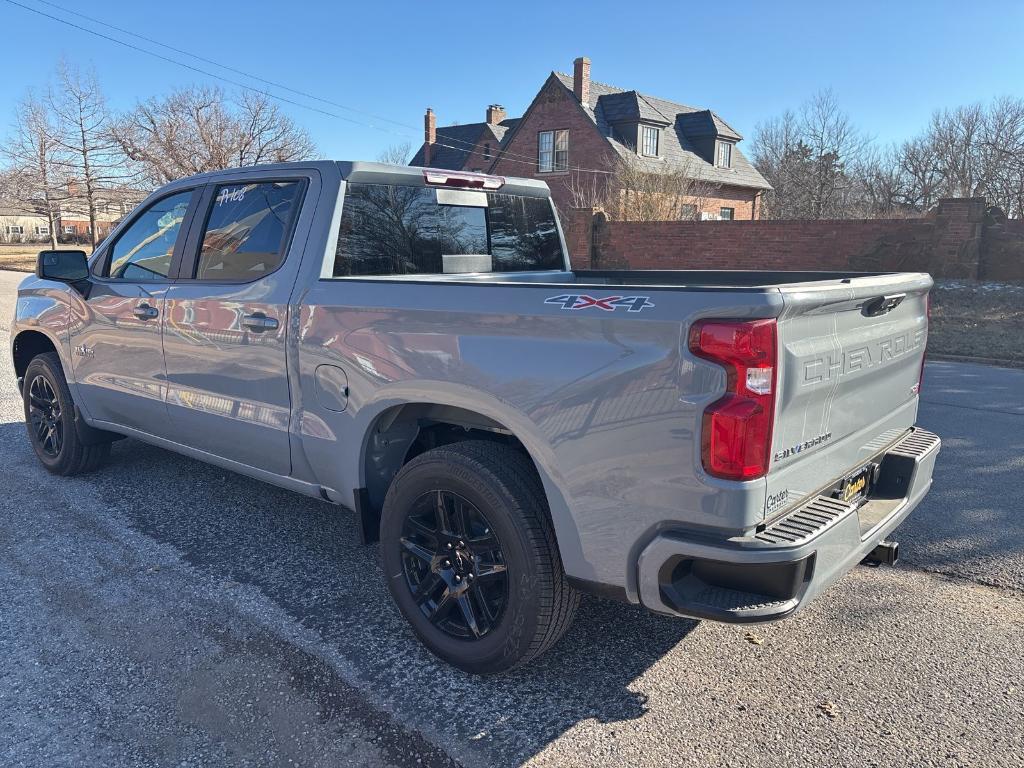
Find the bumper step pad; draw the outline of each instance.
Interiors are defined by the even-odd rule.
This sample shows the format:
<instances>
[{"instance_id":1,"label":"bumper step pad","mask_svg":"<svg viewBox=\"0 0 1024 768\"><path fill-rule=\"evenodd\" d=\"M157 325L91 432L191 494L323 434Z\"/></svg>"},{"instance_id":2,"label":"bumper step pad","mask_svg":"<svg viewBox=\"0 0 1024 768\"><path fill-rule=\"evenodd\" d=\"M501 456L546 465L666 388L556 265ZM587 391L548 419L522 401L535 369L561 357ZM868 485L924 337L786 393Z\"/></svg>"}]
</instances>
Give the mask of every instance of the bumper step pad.
<instances>
[{"instance_id":1,"label":"bumper step pad","mask_svg":"<svg viewBox=\"0 0 1024 768\"><path fill-rule=\"evenodd\" d=\"M753 536L741 540L744 545L775 547L797 546L819 535L855 509L856 505L825 496L820 494L784 516ZM884 453L890 462L895 458L913 461L934 449L940 441L937 435L916 427ZM896 489L896 496L902 496L902 491Z\"/></svg>"},{"instance_id":2,"label":"bumper step pad","mask_svg":"<svg viewBox=\"0 0 1024 768\"><path fill-rule=\"evenodd\" d=\"M757 541L773 546L795 546L818 535L854 509L854 505L824 496L818 496L775 522L753 537Z\"/></svg>"}]
</instances>

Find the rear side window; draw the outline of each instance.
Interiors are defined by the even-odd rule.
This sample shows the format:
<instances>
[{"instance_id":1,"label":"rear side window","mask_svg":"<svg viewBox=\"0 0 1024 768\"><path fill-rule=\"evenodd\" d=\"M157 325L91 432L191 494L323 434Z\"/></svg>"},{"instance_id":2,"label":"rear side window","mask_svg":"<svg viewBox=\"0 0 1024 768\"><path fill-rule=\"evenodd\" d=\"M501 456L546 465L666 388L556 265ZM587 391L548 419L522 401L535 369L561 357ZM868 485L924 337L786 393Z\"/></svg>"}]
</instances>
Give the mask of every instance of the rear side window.
<instances>
[{"instance_id":1,"label":"rear side window","mask_svg":"<svg viewBox=\"0 0 1024 768\"><path fill-rule=\"evenodd\" d=\"M199 280L218 281L248 281L255 280L277 269L283 260L292 219L297 208L301 181L217 185L215 189L210 211L202 237L202 243L194 277Z\"/></svg>"},{"instance_id":2,"label":"rear side window","mask_svg":"<svg viewBox=\"0 0 1024 768\"><path fill-rule=\"evenodd\" d=\"M338 277L558 270L564 268L563 254L552 207L548 199L493 193L470 193L444 188L349 183L344 201L333 274Z\"/></svg>"},{"instance_id":3,"label":"rear side window","mask_svg":"<svg viewBox=\"0 0 1024 768\"><path fill-rule=\"evenodd\" d=\"M118 238L111 249L111 255L105 276L115 279L138 281L160 280L167 278L171 264L174 248L193 194L191 190L165 197L152 204L138 216Z\"/></svg>"}]
</instances>

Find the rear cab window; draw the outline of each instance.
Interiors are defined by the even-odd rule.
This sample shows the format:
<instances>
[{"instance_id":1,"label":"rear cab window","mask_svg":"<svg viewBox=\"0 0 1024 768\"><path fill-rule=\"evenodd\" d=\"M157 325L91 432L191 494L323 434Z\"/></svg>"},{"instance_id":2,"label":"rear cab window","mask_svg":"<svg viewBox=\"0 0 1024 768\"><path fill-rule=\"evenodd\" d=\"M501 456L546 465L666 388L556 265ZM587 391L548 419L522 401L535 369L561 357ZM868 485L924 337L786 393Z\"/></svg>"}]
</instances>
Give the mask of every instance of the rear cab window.
<instances>
[{"instance_id":1,"label":"rear cab window","mask_svg":"<svg viewBox=\"0 0 1024 768\"><path fill-rule=\"evenodd\" d=\"M361 276L423 275L564 270L564 256L552 204L548 198L444 188L364 183L347 183L333 268L334 277Z\"/></svg>"}]
</instances>

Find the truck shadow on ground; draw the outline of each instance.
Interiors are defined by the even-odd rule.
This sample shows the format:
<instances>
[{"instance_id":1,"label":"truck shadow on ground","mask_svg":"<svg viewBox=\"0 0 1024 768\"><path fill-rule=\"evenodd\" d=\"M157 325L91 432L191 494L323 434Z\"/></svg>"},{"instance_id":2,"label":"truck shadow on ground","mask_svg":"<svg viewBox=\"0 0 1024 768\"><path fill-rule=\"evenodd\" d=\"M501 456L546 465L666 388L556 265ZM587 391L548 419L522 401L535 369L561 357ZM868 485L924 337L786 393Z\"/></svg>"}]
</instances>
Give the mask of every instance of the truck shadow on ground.
<instances>
[{"instance_id":1,"label":"truck shadow on ground","mask_svg":"<svg viewBox=\"0 0 1024 768\"><path fill-rule=\"evenodd\" d=\"M253 586L321 640L318 651L353 673L352 683L365 690L374 705L397 713L423 733L436 733L439 743L464 746L463 761L510 765L530 757L578 722L591 718L608 723L642 717L647 711L645 696L630 690L630 685L691 632L698 622L660 617L637 607L585 598L571 630L559 645L529 667L492 678L471 677L440 662L422 648L392 603L379 567L377 546L361 547L350 511L291 493L131 440L116 442L110 464L86 479L108 508L122 516L135 529L171 547L187 562L229 589ZM22 425L3 425L0 440L23 439Z\"/></svg>"}]
</instances>

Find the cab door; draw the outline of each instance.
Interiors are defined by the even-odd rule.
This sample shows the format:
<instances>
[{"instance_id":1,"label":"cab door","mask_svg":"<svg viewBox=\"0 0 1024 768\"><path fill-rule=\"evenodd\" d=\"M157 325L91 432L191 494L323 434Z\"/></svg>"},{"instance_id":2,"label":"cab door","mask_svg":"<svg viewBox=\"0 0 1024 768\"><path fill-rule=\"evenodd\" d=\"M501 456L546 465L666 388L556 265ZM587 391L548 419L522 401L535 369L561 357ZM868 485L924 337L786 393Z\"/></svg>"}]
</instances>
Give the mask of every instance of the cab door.
<instances>
[{"instance_id":1,"label":"cab door","mask_svg":"<svg viewBox=\"0 0 1024 768\"><path fill-rule=\"evenodd\" d=\"M164 350L167 378L167 400L174 440L212 454L276 474L287 475L291 469L289 438L291 408L287 364L289 304L306 238L294 236L301 211L312 208L319 185L314 172L284 172L270 177L256 176L251 171L228 175L206 189L176 281L167 292L164 322Z\"/></svg>"},{"instance_id":2,"label":"cab door","mask_svg":"<svg viewBox=\"0 0 1024 768\"><path fill-rule=\"evenodd\" d=\"M139 209L125 228L120 228L111 241L100 248L92 262L92 279L70 328L73 367L81 405L91 418L161 436L168 433L168 415L164 401L166 390L161 328L168 286L180 260L187 226L199 196L194 188L172 192Z\"/></svg>"}]
</instances>

